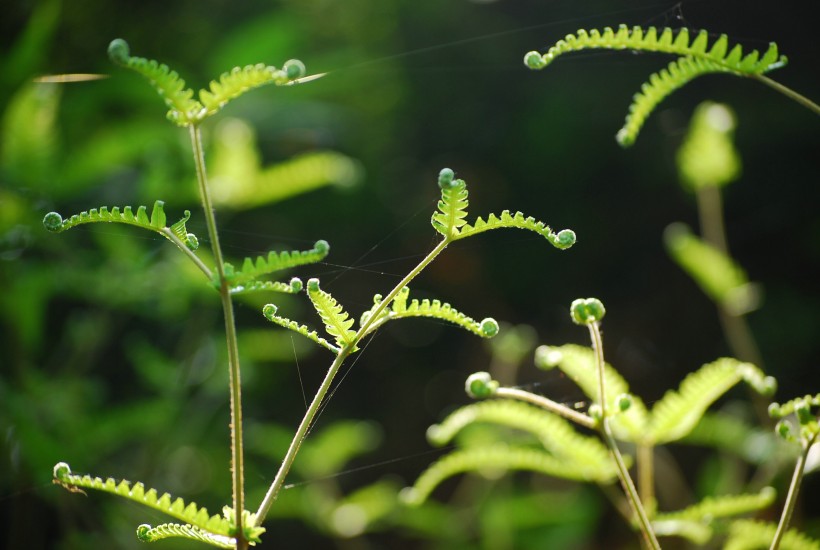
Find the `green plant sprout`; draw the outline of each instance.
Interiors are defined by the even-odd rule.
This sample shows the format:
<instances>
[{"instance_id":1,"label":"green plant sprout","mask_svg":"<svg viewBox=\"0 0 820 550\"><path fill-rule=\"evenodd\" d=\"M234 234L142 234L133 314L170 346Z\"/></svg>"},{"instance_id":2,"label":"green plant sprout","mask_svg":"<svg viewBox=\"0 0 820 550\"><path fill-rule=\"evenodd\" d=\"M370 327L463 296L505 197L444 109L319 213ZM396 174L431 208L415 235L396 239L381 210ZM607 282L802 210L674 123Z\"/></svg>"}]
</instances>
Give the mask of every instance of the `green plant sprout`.
<instances>
[{"instance_id":1,"label":"green plant sprout","mask_svg":"<svg viewBox=\"0 0 820 550\"><path fill-rule=\"evenodd\" d=\"M634 97L624 124L616 136L618 143L625 147L632 146L646 119L663 99L698 76L714 73L726 73L755 79L775 89L820 115L820 106L794 91L765 76L768 72L784 66L788 58L779 54L777 45L772 42L764 54L754 49L744 55L741 45L736 45L729 50L728 36L722 35L709 46L709 33L702 29L691 42L688 28L683 28L676 32L669 28L659 30L654 27L641 28L637 26L632 28L622 24L615 30L607 26L602 31L581 29L559 41L544 54L534 51L528 52L524 58L525 66L538 71L546 67L563 54L590 49L608 49L666 53L680 56L665 68L651 75Z\"/></svg>"},{"instance_id":2,"label":"green plant sprout","mask_svg":"<svg viewBox=\"0 0 820 550\"><path fill-rule=\"evenodd\" d=\"M73 492L91 489L112 493L163 512L184 523L168 523L157 526L141 525L136 532L141 541L154 541L176 536L221 547L243 550L259 541L265 530L262 524L279 492L344 360L360 349L361 340L390 320L412 317L431 317L454 324L487 339L498 334L498 324L492 317L477 321L439 300L409 300L409 285L449 244L493 229L517 228L535 232L561 251L574 245L576 238L571 229L554 232L544 223L518 212L505 211L467 223L468 185L446 167L438 177L441 196L431 222L443 238L386 296L376 294L373 306L361 315L359 323L329 293L321 289L319 279L311 278L305 286L299 278L292 278L288 283L258 279L289 268L319 262L329 253L329 243L319 240L311 250L276 253L244 260L238 270L223 258L206 169L199 125L222 109L228 102L257 87L268 84L285 85L297 83L305 74L304 64L294 59L285 63L282 69L261 65L236 68L210 83L209 90L200 90L198 101L175 72L155 61L131 56L126 42L116 38L109 47L109 56L116 62L139 73L147 79L165 101L170 121L189 130L199 191L215 266L209 269L195 253L197 238L184 230L190 214L168 228L162 202L158 200L149 219L144 206L136 210L101 207L66 219L54 212L45 215L44 226L57 233L83 223L106 222L123 223L154 231L169 239L195 263L212 286L219 292L224 314L229 367L232 494L232 506L223 507L223 516L210 516L205 509L165 493L157 498L157 491L141 484L72 474L68 465L61 462L54 467L54 482ZM279 315L277 305L267 304L262 313L271 322L300 334L333 353L335 357L296 431L274 479L255 514L245 508L244 456L239 355L232 299L235 294L270 291L294 294L305 290L329 337L319 336L317 332Z\"/></svg>"}]
</instances>

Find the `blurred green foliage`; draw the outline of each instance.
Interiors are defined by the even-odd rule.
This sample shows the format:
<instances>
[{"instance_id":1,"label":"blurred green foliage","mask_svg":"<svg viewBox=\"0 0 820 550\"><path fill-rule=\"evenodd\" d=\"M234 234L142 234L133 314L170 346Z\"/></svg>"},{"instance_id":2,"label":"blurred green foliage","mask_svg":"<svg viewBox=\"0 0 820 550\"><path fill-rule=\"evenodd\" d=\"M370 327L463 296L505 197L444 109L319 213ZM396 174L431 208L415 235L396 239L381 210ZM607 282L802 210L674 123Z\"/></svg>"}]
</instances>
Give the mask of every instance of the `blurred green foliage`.
<instances>
[{"instance_id":1,"label":"blurred green foliage","mask_svg":"<svg viewBox=\"0 0 820 550\"><path fill-rule=\"evenodd\" d=\"M607 341L620 344L607 352L647 400L694 365L728 353L710 303L663 253L662 229L673 220L694 223L691 198L677 188L674 155L694 107L706 97L732 105L738 119L736 145L744 160L743 183L726 191L726 221L734 256L766 290L766 304L749 318L770 372L779 379L783 395L798 395L816 380L820 261L817 119L756 83L719 76L704 78L671 97L628 153L610 137L624 117L623 106L647 73L667 62L650 56L625 64L617 53L582 56L535 75L522 67L521 56L583 26L630 23L708 28L760 47L775 39L791 62L777 77L812 98L820 96L812 20L797 0L752 8L740 1L639 6L606 2L439 2L302 0L181 3L11 0L0 24L0 531L6 548L139 548L132 526L147 520L139 510L95 494L82 499L50 485L51 466L63 459L79 471L140 479L218 510L229 494L227 380L218 300L164 239L106 225L52 236L42 229L42 215L52 210L71 213L102 205L150 204L162 198L171 217L193 210L189 230L206 234L193 200L193 168L185 135L168 123L152 89L110 64L104 50L111 39L120 35L146 55L171 63L195 87L235 65L299 58L321 79L295 87L260 90L231 105L217 124L205 126L208 151L217 170L220 147L242 145L235 135L223 141L233 119L243 120L246 166L229 168L244 179L277 163L333 150L360 185L327 187L277 204L232 203L218 214L230 258L261 254L272 248L305 248L324 237L333 247L326 264L295 274L315 276L352 312L361 311L424 253L433 235L427 221L435 206L435 173L448 165L477 188L475 211L518 209L578 232L579 244L565 255L542 254L539 236L501 235L450 250L413 288L475 305L497 319L534 325L539 341L580 341L565 313L565 304L579 295L601 295L609 309ZM284 539L299 547L374 547L501 548L588 547L632 537L617 521L598 521L606 508L594 492L525 476L498 480L469 479L447 488L439 502L412 512L397 507L392 489L406 485L430 462L423 431L464 397L465 374L488 367L492 358L475 339L438 324L414 321L387 329L351 369L315 429L291 483L274 509L264 548ZM300 383L310 395L324 373L326 359L263 321L258 300L244 297L239 308L246 401L249 501L258 503L304 407ZM731 486L733 472L723 455L696 455L683 475L693 485ZM40 75L96 73L110 78L66 84L34 82ZM282 298L277 304L293 318L310 318L300 300ZM670 481L666 502L685 505L689 496ZM519 380L544 380L529 362L516 368ZM559 379L547 380L572 401L581 397ZM816 480L808 477L803 492L816 507ZM820 531L816 517L802 527L816 537ZM373 466L329 479L316 479L364 466Z\"/></svg>"}]
</instances>

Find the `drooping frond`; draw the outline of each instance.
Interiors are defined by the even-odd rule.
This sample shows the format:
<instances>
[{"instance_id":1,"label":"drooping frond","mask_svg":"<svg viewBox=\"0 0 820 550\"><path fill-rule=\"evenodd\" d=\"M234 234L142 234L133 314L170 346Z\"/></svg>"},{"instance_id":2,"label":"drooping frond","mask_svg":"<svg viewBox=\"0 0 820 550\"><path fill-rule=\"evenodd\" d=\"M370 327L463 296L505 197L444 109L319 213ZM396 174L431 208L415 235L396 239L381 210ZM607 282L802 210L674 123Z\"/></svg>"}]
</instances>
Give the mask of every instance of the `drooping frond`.
<instances>
[{"instance_id":1,"label":"drooping frond","mask_svg":"<svg viewBox=\"0 0 820 550\"><path fill-rule=\"evenodd\" d=\"M335 338L338 348L342 348L353 343L356 332L350 329L355 322L336 300L331 295L320 288L318 279L314 278L308 281L307 286L307 292L310 299L325 325L327 332Z\"/></svg>"},{"instance_id":2,"label":"drooping frond","mask_svg":"<svg viewBox=\"0 0 820 550\"><path fill-rule=\"evenodd\" d=\"M640 92L636 93L630 106L623 126L616 135L616 139L621 146L628 147L634 143L645 121L658 105L676 90L697 77L705 74L727 72L735 72L720 64L706 59L696 57L682 57L669 63L668 66L650 75L647 81L642 84Z\"/></svg>"},{"instance_id":3,"label":"drooping frond","mask_svg":"<svg viewBox=\"0 0 820 550\"><path fill-rule=\"evenodd\" d=\"M437 446L443 446L449 443L456 434L468 425L485 422L525 431L538 438L547 451L553 455L592 469L600 469L609 474L614 474L613 467L608 451L598 438L585 436L578 433L569 422L554 414L522 402L504 399L483 401L461 407L449 415L439 424L431 426L427 432L428 441Z\"/></svg>"},{"instance_id":4,"label":"drooping frond","mask_svg":"<svg viewBox=\"0 0 820 550\"><path fill-rule=\"evenodd\" d=\"M277 311L277 307L273 304L268 304L263 307L263 315L270 321L282 327L293 331L315 342L335 354L339 352L339 348L332 344L324 338L319 336L317 332L308 328L307 326L301 325L295 321L276 315Z\"/></svg>"},{"instance_id":5,"label":"drooping frond","mask_svg":"<svg viewBox=\"0 0 820 550\"><path fill-rule=\"evenodd\" d=\"M140 541L145 542L153 542L169 538L183 538L203 542L221 548L225 548L232 549L236 547L236 538L227 536L209 533L192 525L186 524L184 525L171 523L167 523L153 527L147 524L140 525L137 529L137 536Z\"/></svg>"},{"instance_id":6,"label":"drooping frond","mask_svg":"<svg viewBox=\"0 0 820 550\"><path fill-rule=\"evenodd\" d=\"M393 300L391 307L383 309L378 320L371 323L365 334L372 332L388 321L398 319L416 317L436 318L459 326L483 338L490 338L496 335L499 329L498 323L493 318L486 318L479 322L452 307L449 303L443 303L439 300L413 299L408 305L409 287L404 287ZM364 313L361 321L362 325L368 321L373 311L381 304L381 296L377 295L374 299L374 305L369 311Z\"/></svg>"},{"instance_id":7,"label":"drooping frond","mask_svg":"<svg viewBox=\"0 0 820 550\"><path fill-rule=\"evenodd\" d=\"M576 383L591 400L599 403L599 389L596 359L592 348L569 344L561 346L539 346L535 351L535 365L546 370L557 367ZM617 437L638 442L646 426L648 413L642 400L636 396L630 396L631 404L627 410L612 417L611 425ZM612 366L606 363L604 371L608 411L619 410L618 403L619 397L629 392L629 385Z\"/></svg>"},{"instance_id":8,"label":"drooping frond","mask_svg":"<svg viewBox=\"0 0 820 550\"><path fill-rule=\"evenodd\" d=\"M680 520L689 520L703 522L710 522L716 518L724 518L761 510L771 505L776 497L776 491L771 487L765 487L758 493L735 495L726 495L711 497L707 497L700 502L679 511L659 513L656 517L657 521Z\"/></svg>"},{"instance_id":9,"label":"drooping frond","mask_svg":"<svg viewBox=\"0 0 820 550\"><path fill-rule=\"evenodd\" d=\"M145 77L163 99L169 109L167 115L168 119L180 126L186 126L196 122L202 118L203 106L199 101L193 99L194 91L185 87L185 81L174 71L164 64L160 64L156 61L143 58L130 56L130 50L127 42L121 39L115 39L110 43L108 51L110 58L116 63L133 70Z\"/></svg>"},{"instance_id":10,"label":"drooping frond","mask_svg":"<svg viewBox=\"0 0 820 550\"><path fill-rule=\"evenodd\" d=\"M233 526L225 517L218 515L209 515L207 509L199 507L194 502L186 504L183 499L173 497L165 492L160 497L155 489L146 490L143 484L139 482L133 484L125 480L118 481L111 478L105 479L83 475L72 474L68 464L62 463L55 464L53 482L73 492L82 492L82 489L93 489L116 495L162 512L183 522L188 523L211 534L226 536L230 536Z\"/></svg>"},{"instance_id":11,"label":"drooping frond","mask_svg":"<svg viewBox=\"0 0 820 550\"><path fill-rule=\"evenodd\" d=\"M206 111L203 117L214 114L230 101L250 90L268 84L285 85L305 75L305 68L301 61L295 60L288 60L280 70L272 66L267 66L263 64L249 65L243 68L235 67L229 72L222 73L218 80L210 81L209 90L200 90L199 98Z\"/></svg>"},{"instance_id":12,"label":"drooping frond","mask_svg":"<svg viewBox=\"0 0 820 550\"><path fill-rule=\"evenodd\" d=\"M608 482L616 476L612 469L607 476L602 476L600 471L592 470L566 460L560 459L540 450L524 447L513 447L499 444L489 447L471 448L454 451L434 463L418 477L413 487L405 489L402 493L402 497L408 504L415 505L423 503L434 489L442 482L448 478L464 472L494 470L502 472L513 470L530 471L577 481L587 481Z\"/></svg>"},{"instance_id":13,"label":"drooping frond","mask_svg":"<svg viewBox=\"0 0 820 550\"><path fill-rule=\"evenodd\" d=\"M105 206L76 214L65 220L58 212L51 212L46 215L43 220L44 227L49 231L59 233L79 225L88 223L105 222L121 223L131 225L156 232L170 240L172 235L177 236L190 250L195 250L199 246L195 235L186 232L185 224L190 216L190 212L185 210L185 216L170 227L166 227L166 215L164 211L164 201L156 200L149 218L146 206L140 206L135 214L129 205L121 209L117 206L110 209Z\"/></svg>"},{"instance_id":14,"label":"drooping frond","mask_svg":"<svg viewBox=\"0 0 820 550\"><path fill-rule=\"evenodd\" d=\"M562 54L590 49L608 49L666 53L681 56L666 68L652 75L635 98L624 126L618 134L617 139L621 145L627 146L633 143L644 121L659 102L676 89L702 74L722 72L743 76L758 76L787 64L787 57L779 55L777 45L772 42L762 56L756 49L744 55L741 45L736 45L729 51L727 35L721 35L709 48L709 33L702 29L691 42L688 29L684 28L677 32L665 27L660 33L655 27L642 28L637 26L630 29L625 25L620 25L617 31L609 27L587 31L583 29L560 40L543 55L535 51L527 53L524 59L526 65L532 69L542 69Z\"/></svg>"},{"instance_id":15,"label":"drooping frond","mask_svg":"<svg viewBox=\"0 0 820 550\"><path fill-rule=\"evenodd\" d=\"M438 211L433 214L431 221L434 228L446 238L456 238L459 234L459 229L467 223L464 219L467 215L467 208L469 204L467 187L464 180L452 180L448 185L441 185L441 197L437 205Z\"/></svg>"},{"instance_id":16,"label":"drooping frond","mask_svg":"<svg viewBox=\"0 0 820 550\"><path fill-rule=\"evenodd\" d=\"M768 549L775 536L777 525L773 523L750 520L738 520L729 525L729 535L724 546L724 550L749 550ZM789 529L783 536L779 547L783 550L820 550L820 541L814 540L794 529Z\"/></svg>"},{"instance_id":17,"label":"drooping frond","mask_svg":"<svg viewBox=\"0 0 820 550\"><path fill-rule=\"evenodd\" d=\"M648 442L663 443L680 439L691 431L711 404L740 381L745 381L761 394L772 394L775 388L774 378L765 376L761 370L749 363L744 363L732 358L723 358L705 365L697 371L688 375L681 384L678 390L670 390L652 407L650 420L645 437Z\"/></svg>"},{"instance_id":18,"label":"drooping frond","mask_svg":"<svg viewBox=\"0 0 820 550\"><path fill-rule=\"evenodd\" d=\"M571 247L576 241L576 236L574 232L566 229L555 234L547 224L532 217L526 217L520 212L511 214L509 210L503 210L500 215L490 214L485 222L484 218L478 217L473 225L465 224L458 233L459 239L493 229L504 228L518 228L532 231L544 237L555 247L563 250Z\"/></svg>"},{"instance_id":19,"label":"drooping frond","mask_svg":"<svg viewBox=\"0 0 820 550\"><path fill-rule=\"evenodd\" d=\"M754 284L750 283L744 270L731 257L692 234L688 227L680 223L674 223L667 227L664 233L664 239L667 251L675 262L692 278L705 294L718 304L726 308L730 313L738 315L754 310L759 304L759 292Z\"/></svg>"},{"instance_id":20,"label":"drooping frond","mask_svg":"<svg viewBox=\"0 0 820 550\"><path fill-rule=\"evenodd\" d=\"M225 263L224 268L225 276L231 286L240 286L261 276L303 265L315 263L324 259L329 252L329 244L323 240L318 240L312 249L301 251L296 250L278 252L272 251L266 256L260 256L254 259L249 257L244 259L241 269L237 270L229 263ZM212 282L218 287L218 276L215 272L212 277Z\"/></svg>"}]
</instances>

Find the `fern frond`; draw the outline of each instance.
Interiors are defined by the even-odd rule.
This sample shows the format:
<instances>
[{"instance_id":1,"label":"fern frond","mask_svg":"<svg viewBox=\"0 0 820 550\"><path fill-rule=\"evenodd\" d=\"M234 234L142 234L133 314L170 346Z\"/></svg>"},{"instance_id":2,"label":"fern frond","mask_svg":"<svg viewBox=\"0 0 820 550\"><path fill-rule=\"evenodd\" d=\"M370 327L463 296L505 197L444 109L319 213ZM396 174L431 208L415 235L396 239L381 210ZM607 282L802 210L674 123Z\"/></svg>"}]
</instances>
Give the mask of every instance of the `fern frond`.
<instances>
[{"instance_id":1,"label":"fern frond","mask_svg":"<svg viewBox=\"0 0 820 550\"><path fill-rule=\"evenodd\" d=\"M353 343L356 332L350 329L354 323L353 319L349 318L349 315L335 299L331 295L320 288L318 279L314 278L308 281L307 286L307 293L317 312L324 323L328 333L335 338L338 347L342 348Z\"/></svg>"},{"instance_id":2,"label":"fern frond","mask_svg":"<svg viewBox=\"0 0 820 550\"><path fill-rule=\"evenodd\" d=\"M679 511L659 513L656 517L657 521L686 520L705 522L710 522L715 518L723 518L761 510L771 505L776 497L776 491L771 487L764 487L759 493L735 495L727 495L712 497L707 497L700 502Z\"/></svg>"},{"instance_id":3,"label":"fern frond","mask_svg":"<svg viewBox=\"0 0 820 550\"><path fill-rule=\"evenodd\" d=\"M561 346L539 346L535 353L535 363L537 367L547 370L557 367L567 376L575 382L592 401L599 402L599 389L596 359L592 348L568 344ZM648 420L648 413L642 400L636 396L631 396L631 405L627 410L612 417L610 425L618 438L633 441L639 441L646 427ZM612 366L606 363L604 370L607 405L607 409L611 411L619 410L618 403L619 396L629 393L629 385Z\"/></svg>"},{"instance_id":4,"label":"fern frond","mask_svg":"<svg viewBox=\"0 0 820 550\"><path fill-rule=\"evenodd\" d=\"M244 259L241 269L237 270L229 263L224 264L225 276L231 286L237 286L242 285L263 275L295 267L319 262L325 258L329 252L329 244L323 240L318 240L312 249L301 251L296 250L278 252L272 251L266 256L260 256L254 259L248 257ZM218 275L214 272L212 279L213 284L218 288L219 284Z\"/></svg>"},{"instance_id":5,"label":"fern frond","mask_svg":"<svg viewBox=\"0 0 820 550\"><path fill-rule=\"evenodd\" d=\"M631 146L635 141L645 121L654 110L665 98L695 78L704 74L726 72L736 72L716 62L706 59L695 57L682 57L669 63L667 67L650 75L648 81L642 84L640 92L636 93L630 106L623 126L616 135L616 139L621 146L626 147Z\"/></svg>"},{"instance_id":6,"label":"fern frond","mask_svg":"<svg viewBox=\"0 0 820 550\"><path fill-rule=\"evenodd\" d=\"M662 537L675 536L684 538L697 545L705 545L712 537L714 533L713 529L708 525L696 521L686 520L652 520L652 526L653 530L658 537Z\"/></svg>"},{"instance_id":7,"label":"fern frond","mask_svg":"<svg viewBox=\"0 0 820 550\"><path fill-rule=\"evenodd\" d=\"M779 419L789 415L795 413L797 408L802 407L820 407L820 393L813 396L809 395L802 397L793 399L783 404L772 403L769 408L769 415L774 419Z\"/></svg>"},{"instance_id":8,"label":"fern frond","mask_svg":"<svg viewBox=\"0 0 820 550\"><path fill-rule=\"evenodd\" d=\"M675 262L690 276L707 296L730 312L737 315L754 310L759 304L755 285L750 283L744 270L731 257L692 234L686 225L679 223L675 223L668 226L664 232L664 239L667 251Z\"/></svg>"},{"instance_id":9,"label":"fern frond","mask_svg":"<svg viewBox=\"0 0 820 550\"><path fill-rule=\"evenodd\" d=\"M732 523L729 528L729 535L724 546L724 550L747 550L768 549L774 539L777 527L774 523L751 520L739 520ZM779 547L783 550L820 550L820 541L814 540L794 529L790 529L784 534Z\"/></svg>"},{"instance_id":10,"label":"fern frond","mask_svg":"<svg viewBox=\"0 0 820 550\"><path fill-rule=\"evenodd\" d=\"M547 224L532 217L526 217L520 212L511 214L509 210L503 210L500 215L490 214L485 222L484 218L478 217L474 224L464 224L458 233L458 239L477 234L489 230L501 228L518 228L532 231L544 237L554 246L559 249L568 249L576 242L575 232L565 229L555 234Z\"/></svg>"},{"instance_id":11,"label":"fern frond","mask_svg":"<svg viewBox=\"0 0 820 550\"><path fill-rule=\"evenodd\" d=\"M637 26L630 29L625 25L620 25L616 33L610 26L600 30L580 30L574 35L568 35L553 46L544 55L534 51L527 53L523 61L531 69L543 69L562 54L590 49L611 49L668 53L681 56L659 72L652 75L635 97L623 128L618 132L617 139L621 145L628 146L633 143L644 121L659 102L675 90L702 74L723 72L743 76L758 76L785 65L788 58L779 55L777 45L773 42L762 56L757 50L752 50L744 56L742 46L737 45L728 51L728 37L722 34L709 49L709 33L702 29L691 42L688 29L684 28L675 34L671 28L665 28L659 33L655 27L642 28Z\"/></svg>"},{"instance_id":12,"label":"fern frond","mask_svg":"<svg viewBox=\"0 0 820 550\"><path fill-rule=\"evenodd\" d=\"M302 282L299 278L293 277L289 283L277 281L253 281L237 286L232 286L229 292L233 295L248 294L256 292L262 292L267 291L291 294L295 294L300 293L303 287Z\"/></svg>"},{"instance_id":13,"label":"fern frond","mask_svg":"<svg viewBox=\"0 0 820 550\"><path fill-rule=\"evenodd\" d=\"M449 415L439 424L431 426L427 432L428 441L437 446L443 446L449 443L456 434L468 425L479 422L485 422L525 431L537 437L546 450L556 457L594 469L606 470L608 474L614 473L608 450L596 437L583 436L576 431L569 422L556 415L544 410L522 402L509 400L486 400L461 407Z\"/></svg>"},{"instance_id":14,"label":"fern frond","mask_svg":"<svg viewBox=\"0 0 820 550\"><path fill-rule=\"evenodd\" d=\"M469 204L466 183L461 179L450 181L447 185L441 185L441 198L438 202L438 212L434 213L431 220L433 227L446 238L453 239L459 235L459 229L466 224L465 218L467 214L467 208Z\"/></svg>"},{"instance_id":15,"label":"fern frond","mask_svg":"<svg viewBox=\"0 0 820 550\"><path fill-rule=\"evenodd\" d=\"M434 489L446 479L458 474L471 471L491 470L504 472L509 470L530 471L577 481L587 481L608 482L616 476L613 469L604 477L600 471L592 470L565 460L554 457L543 451L524 447L514 447L497 444L492 447L473 448L454 451L434 463L420 475L413 486L404 490L401 496L408 504L415 505L423 503Z\"/></svg>"},{"instance_id":16,"label":"fern frond","mask_svg":"<svg viewBox=\"0 0 820 550\"><path fill-rule=\"evenodd\" d=\"M439 300L413 299L408 305L409 287L404 287L394 299L389 309L384 309L378 320L371 324L365 334L372 332L388 321L398 319L416 317L436 318L459 326L483 338L490 338L496 335L499 329L498 323L493 318L486 318L479 322L452 307L449 303L443 303ZM373 308L362 316L362 324L367 322L375 308L379 306L382 297L377 296Z\"/></svg>"},{"instance_id":17,"label":"fern frond","mask_svg":"<svg viewBox=\"0 0 820 550\"><path fill-rule=\"evenodd\" d=\"M140 525L137 529L137 536L140 541L145 542L153 542L169 538L183 538L203 542L221 548L225 548L232 549L236 547L236 538L227 536L209 533L191 525L187 524L183 525L170 523L166 523L153 527L147 524Z\"/></svg>"},{"instance_id":18,"label":"fern frond","mask_svg":"<svg viewBox=\"0 0 820 550\"><path fill-rule=\"evenodd\" d=\"M210 81L209 90L200 90L199 99L205 110L203 117L213 115L231 100L236 98L250 90L268 84L282 85L289 84L294 80L303 76L305 72L304 64L297 60L290 60L280 69L262 64L248 65L243 68L235 67L229 72L222 73L218 80Z\"/></svg>"},{"instance_id":19,"label":"fern frond","mask_svg":"<svg viewBox=\"0 0 820 550\"><path fill-rule=\"evenodd\" d=\"M663 443L681 439L691 431L711 404L740 381L745 381L760 393L769 394L774 391L774 379L767 377L754 365L729 358L723 358L705 365L697 371L688 375L681 384L677 391L669 390L662 399L655 403L651 411L650 420L645 437L648 442Z\"/></svg>"},{"instance_id":20,"label":"fern frond","mask_svg":"<svg viewBox=\"0 0 820 550\"><path fill-rule=\"evenodd\" d=\"M186 231L185 225L191 214L187 210L184 217L170 228L166 227L166 215L164 211L164 202L158 199L154 204L149 218L146 206L140 206L135 214L130 206L126 206L121 211L119 207L114 207L109 210L106 206L81 212L65 220L58 212L51 212L46 215L43 220L44 227L50 232L59 233L79 225L88 223L105 222L122 223L153 231L170 240L169 232L178 237L193 251L199 246L196 236Z\"/></svg>"},{"instance_id":21,"label":"fern frond","mask_svg":"<svg viewBox=\"0 0 820 550\"><path fill-rule=\"evenodd\" d=\"M202 118L203 106L199 101L193 99L194 91L185 87L185 81L174 71L164 64L160 64L156 61L138 57L131 57L128 43L121 39L115 39L110 43L108 51L110 58L116 63L133 70L146 78L164 100L169 110L167 114L168 119L180 126L187 126L196 122Z\"/></svg>"},{"instance_id":22,"label":"fern frond","mask_svg":"<svg viewBox=\"0 0 820 550\"><path fill-rule=\"evenodd\" d=\"M605 27L602 32L596 29L588 30L581 29L575 35L570 34L558 42L542 55L537 52L531 52L525 57L527 66L532 69L543 69L562 54L590 49L608 49L659 52L702 59L723 66L725 70L743 74L762 74L781 67L787 63L787 58L778 54L777 44L771 43L762 57L756 49L744 56L741 45L735 45L727 55L728 38L724 33L708 48L709 33L705 30L699 31L695 39L690 42L688 29L682 28L677 33L669 28L663 28L659 34L655 27L643 28L636 26L631 29L622 23L616 33L611 27Z\"/></svg>"},{"instance_id":23,"label":"fern frond","mask_svg":"<svg viewBox=\"0 0 820 550\"><path fill-rule=\"evenodd\" d=\"M293 331L311 340L332 352L336 354L341 350L332 344L324 338L320 337L316 331L308 328L307 326L299 324L295 321L282 317L276 315L277 311L277 307L273 304L268 304L263 307L263 315L270 321L282 327Z\"/></svg>"},{"instance_id":24,"label":"fern frond","mask_svg":"<svg viewBox=\"0 0 820 550\"><path fill-rule=\"evenodd\" d=\"M146 490L143 484L139 482L133 484L126 480L118 481L112 478L105 479L83 475L72 474L69 465L62 462L55 465L53 475L53 482L75 493L84 489L93 489L120 496L137 503L157 510L209 533L217 535L231 536L233 525L225 517L217 515L209 515L207 509L199 507L193 502L186 504L182 498L174 498L168 493L163 493L160 497L155 489Z\"/></svg>"}]
</instances>

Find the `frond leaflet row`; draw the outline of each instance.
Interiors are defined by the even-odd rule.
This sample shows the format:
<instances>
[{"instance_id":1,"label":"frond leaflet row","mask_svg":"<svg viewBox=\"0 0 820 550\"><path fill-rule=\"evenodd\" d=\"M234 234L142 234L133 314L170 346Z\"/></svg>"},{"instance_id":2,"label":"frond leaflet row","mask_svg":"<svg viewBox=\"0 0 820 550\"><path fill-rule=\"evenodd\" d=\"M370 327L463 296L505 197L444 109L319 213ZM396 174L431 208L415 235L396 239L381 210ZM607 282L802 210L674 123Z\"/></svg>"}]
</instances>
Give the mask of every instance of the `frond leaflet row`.
<instances>
[{"instance_id":1,"label":"frond leaflet row","mask_svg":"<svg viewBox=\"0 0 820 550\"><path fill-rule=\"evenodd\" d=\"M306 325L301 325L295 321L277 315L278 308L273 304L268 304L263 307L263 315L270 321L282 327L293 331L315 342L335 354L339 352L339 348L335 346L323 337L320 337L316 331L309 329Z\"/></svg>"},{"instance_id":2,"label":"frond leaflet row","mask_svg":"<svg viewBox=\"0 0 820 550\"><path fill-rule=\"evenodd\" d=\"M248 257L244 259L241 269L236 270L232 264L225 262L224 267L225 278L232 287L237 287L264 275L299 266L320 262L327 256L330 247L326 241L320 240L315 243L313 248L303 251L298 250L277 252L273 251L269 252L267 256L259 256L255 259ZM218 274L214 271L212 281L215 287L219 287Z\"/></svg>"}]
</instances>

